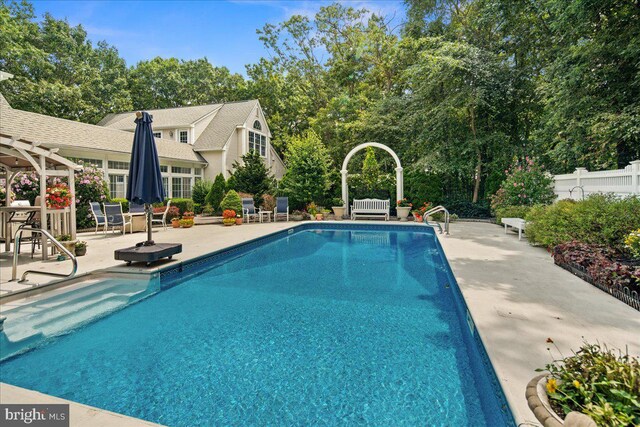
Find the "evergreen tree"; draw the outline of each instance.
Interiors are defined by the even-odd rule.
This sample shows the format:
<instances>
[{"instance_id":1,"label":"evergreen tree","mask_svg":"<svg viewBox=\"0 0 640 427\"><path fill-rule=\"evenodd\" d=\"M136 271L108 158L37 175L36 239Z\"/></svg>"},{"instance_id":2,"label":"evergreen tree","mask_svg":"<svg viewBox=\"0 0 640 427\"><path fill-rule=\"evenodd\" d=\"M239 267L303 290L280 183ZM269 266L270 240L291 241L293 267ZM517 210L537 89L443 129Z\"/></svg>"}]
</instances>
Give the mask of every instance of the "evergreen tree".
<instances>
[{"instance_id":1,"label":"evergreen tree","mask_svg":"<svg viewBox=\"0 0 640 427\"><path fill-rule=\"evenodd\" d=\"M207 195L205 200L206 204L211 206L213 209L217 211L224 197L225 193L225 181L224 177L221 173L216 176Z\"/></svg>"},{"instance_id":2,"label":"evergreen tree","mask_svg":"<svg viewBox=\"0 0 640 427\"><path fill-rule=\"evenodd\" d=\"M270 174L264 161L258 152L254 150L242 157L242 165L237 161L234 162L233 167L234 169L233 176L235 180L235 190L247 193L252 194L255 202L258 205L262 204L262 196L268 193L272 186L274 181L274 177Z\"/></svg>"}]
</instances>

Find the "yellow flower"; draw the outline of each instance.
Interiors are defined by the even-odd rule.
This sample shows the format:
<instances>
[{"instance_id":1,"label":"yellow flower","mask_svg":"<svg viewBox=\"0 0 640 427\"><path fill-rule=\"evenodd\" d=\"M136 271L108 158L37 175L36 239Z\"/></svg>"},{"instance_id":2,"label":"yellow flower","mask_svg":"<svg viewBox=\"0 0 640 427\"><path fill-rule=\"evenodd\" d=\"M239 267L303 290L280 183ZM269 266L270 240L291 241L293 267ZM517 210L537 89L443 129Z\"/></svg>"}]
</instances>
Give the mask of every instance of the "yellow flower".
<instances>
[{"instance_id":1,"label":"yellow flower","mask_svg":"<svg viewBox=\"0 0 640 427\"><path fill-rule=\"evenodd\" d=\"M557 379L551 378L549 379L548 380L546 386L548 393L555 393L557 389L557 384L556 380Z\"/></svg>"},{"instance_id":2,"label":"yellow flower","mask_svg":"<svg viewBox=\"0 0 640 427\"><path fill-rule=\"evenodd\" d=\"M574 380L573 383L573 384L576 388L580 388L580 382L578 380Z\"/></svg>"}]
</instances>

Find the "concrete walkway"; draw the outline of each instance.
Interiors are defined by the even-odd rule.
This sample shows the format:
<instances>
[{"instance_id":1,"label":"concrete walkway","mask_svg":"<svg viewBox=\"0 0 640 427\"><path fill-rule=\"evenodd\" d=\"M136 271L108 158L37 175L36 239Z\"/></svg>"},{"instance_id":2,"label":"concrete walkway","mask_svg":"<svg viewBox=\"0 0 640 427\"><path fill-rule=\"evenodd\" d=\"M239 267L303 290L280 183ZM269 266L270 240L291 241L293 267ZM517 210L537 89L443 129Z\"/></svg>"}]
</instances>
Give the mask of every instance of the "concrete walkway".
<instances>
[{"instance_id":1,"label":"concrete walkway","mask_svg":"<svg viewBox=\"0 0 640 427\"><path fill-rule=\"evenodd\" d=\"M530 422L537 423L524 398L526 383L536 375L535 368L542 368L560 355L553 345L546 342L550 337L565 356L571 355L571 350L577 350L584 341L601 343L636 355L640 354L640 313L554 264L550 254L544 249L530 246L525 239L519 241L515 233L504 234L503 228L493 224L458 222L451 225L451 236L440 236L440 240L509 402L517 423Z\"/></svg>"}]
</instances>

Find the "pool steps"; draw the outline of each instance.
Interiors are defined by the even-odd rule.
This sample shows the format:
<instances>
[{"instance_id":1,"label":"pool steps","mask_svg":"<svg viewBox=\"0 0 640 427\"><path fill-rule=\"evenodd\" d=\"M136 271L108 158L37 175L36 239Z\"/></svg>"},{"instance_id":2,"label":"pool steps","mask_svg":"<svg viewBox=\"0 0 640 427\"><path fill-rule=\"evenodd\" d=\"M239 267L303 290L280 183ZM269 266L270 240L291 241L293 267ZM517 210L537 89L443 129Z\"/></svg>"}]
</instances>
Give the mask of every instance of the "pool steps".
<instances>
[{"instance_id":1,"label":"pool steps","mask_svg":"<svg viewBox=\"0 0 640 427\"><path fill-rule=\"evenodd\" d=\"M3 310L2 315L6 317L3 330L0 330L0 360L26 350L49 338L62 334L126 306L158 291L160 281L149 276L125 283L109 278L93 278L89 275L87 280L83 280L45 299L39 299L16 307Z\"/></svg>"}]
</instances>

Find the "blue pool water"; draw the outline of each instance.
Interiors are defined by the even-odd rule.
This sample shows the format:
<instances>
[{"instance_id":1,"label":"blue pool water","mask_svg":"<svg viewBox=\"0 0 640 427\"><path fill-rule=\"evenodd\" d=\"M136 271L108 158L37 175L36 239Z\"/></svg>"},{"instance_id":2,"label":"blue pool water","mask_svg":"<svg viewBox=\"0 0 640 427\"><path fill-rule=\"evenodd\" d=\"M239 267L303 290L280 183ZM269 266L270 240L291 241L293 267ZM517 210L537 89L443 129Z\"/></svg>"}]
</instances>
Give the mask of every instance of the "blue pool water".
<instances>
[{"instance_id":1,"label":"blue pool water","mask_svg":"<svg viewBox=\"0 0 640 427\"><path fill-rule=\"evenodd\" d=\"M457 287L451 280L431 231L302 230L209 265L201 265L199 274L180 273L169 276L163 291L65 335L54 338L34 350L4 361L0 366L1 378L4 382L170 426L223 425L419 425L496 426L509 424L509 416L500 405L500 392L491 383L492 373L486 370L461 308Z\"/></svg>"}]
</instances>

